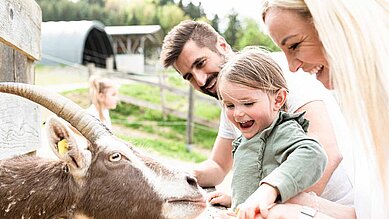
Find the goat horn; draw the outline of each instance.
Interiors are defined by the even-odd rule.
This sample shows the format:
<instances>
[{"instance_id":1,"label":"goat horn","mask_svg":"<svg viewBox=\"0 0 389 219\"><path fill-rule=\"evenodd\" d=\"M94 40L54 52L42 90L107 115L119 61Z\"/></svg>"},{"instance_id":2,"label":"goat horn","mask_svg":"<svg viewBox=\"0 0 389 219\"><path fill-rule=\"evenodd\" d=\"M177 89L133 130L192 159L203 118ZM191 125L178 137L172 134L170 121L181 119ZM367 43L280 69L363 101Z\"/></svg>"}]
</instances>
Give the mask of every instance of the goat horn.
<instances>
[{"instance_id":1,"label":"goat horn","mask_svg":"<svg viewBox=\"0 0 389 219\"><path fill-rule=\"evenodd\" d=\"M60 95L56 93L50 92L38 86L29 84L8 82L2 82L0 85L0 92L14 94L25 98L29 100L39 104L43 106L68 122L74 127L86 138L91 142L96 142L100 137L108 135L112 135L112 133L99 121L88 113L82 108L72 101L67 98Z\"/></svg>"}]
</instances>

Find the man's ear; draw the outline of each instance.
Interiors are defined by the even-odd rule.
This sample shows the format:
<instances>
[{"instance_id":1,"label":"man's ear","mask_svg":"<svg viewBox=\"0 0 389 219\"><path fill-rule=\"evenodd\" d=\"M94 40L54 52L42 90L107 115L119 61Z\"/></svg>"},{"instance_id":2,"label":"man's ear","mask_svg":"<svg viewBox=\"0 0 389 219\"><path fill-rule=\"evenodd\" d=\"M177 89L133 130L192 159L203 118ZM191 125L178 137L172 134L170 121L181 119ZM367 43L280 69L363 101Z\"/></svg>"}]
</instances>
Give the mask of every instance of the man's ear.
<instances>
[{"instance_id":1,"label":"man's ear","mask_svg":"<svg viewBox=\"0 0 389 219\"><path fill-rule=\"evenodd\" d=\"M274 108L277 112L278 111L283 107L286 102L287 97L288 93L286 89L284 88L282 88L276 92L274 100Z\"/></svg>"},{"instance_id":2,"label":"man's ear","mask_svg":"<svg viewBox=\"0 0 389 219\"><path fill-rule=\"evenodd\" d=\"M227 42L223 37L219 35L217 38L217 40L216 47L218 51L222 54L225 54L230 52L231 51L231 47L230 46Z\"/></svg>"}]
</instances>

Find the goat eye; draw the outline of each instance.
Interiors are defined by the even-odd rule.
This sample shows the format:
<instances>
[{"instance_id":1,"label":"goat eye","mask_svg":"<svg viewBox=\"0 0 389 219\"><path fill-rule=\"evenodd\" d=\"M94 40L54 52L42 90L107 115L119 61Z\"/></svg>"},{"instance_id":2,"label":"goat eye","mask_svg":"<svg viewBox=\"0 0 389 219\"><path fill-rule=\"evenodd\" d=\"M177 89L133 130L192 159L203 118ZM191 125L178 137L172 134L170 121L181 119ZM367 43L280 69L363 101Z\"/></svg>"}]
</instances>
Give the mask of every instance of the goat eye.
<instances>
[{"instance_id":1,"label":"goat eye","mask_svg":"<svg viewBox=\"0 0 389 219\"><path fill-rule=\"evenodd\" d=\"M120 161L122 157L120 153L114 153L109 156L109 161L114 162Z\"/></svg>"}]
</instances>

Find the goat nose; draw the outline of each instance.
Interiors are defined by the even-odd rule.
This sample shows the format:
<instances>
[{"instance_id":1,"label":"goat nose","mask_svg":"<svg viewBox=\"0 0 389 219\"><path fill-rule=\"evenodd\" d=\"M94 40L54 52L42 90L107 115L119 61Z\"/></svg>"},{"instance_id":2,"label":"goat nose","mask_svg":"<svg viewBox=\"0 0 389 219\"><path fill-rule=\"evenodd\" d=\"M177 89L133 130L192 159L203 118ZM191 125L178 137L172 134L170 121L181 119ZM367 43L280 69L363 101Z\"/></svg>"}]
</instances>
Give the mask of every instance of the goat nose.
<instances>
[{"instance_id":1,"label":"goat nose","mask_svg":"<svg viewBox=\"0 0 389 219\"><path fill-rule=\"evenodd\" d=\"M187 174L186 179L189 185L194 186L192 187L197 187L198 186L197 179L192 176L188 175Z\"/></svg>"}]
</instances>

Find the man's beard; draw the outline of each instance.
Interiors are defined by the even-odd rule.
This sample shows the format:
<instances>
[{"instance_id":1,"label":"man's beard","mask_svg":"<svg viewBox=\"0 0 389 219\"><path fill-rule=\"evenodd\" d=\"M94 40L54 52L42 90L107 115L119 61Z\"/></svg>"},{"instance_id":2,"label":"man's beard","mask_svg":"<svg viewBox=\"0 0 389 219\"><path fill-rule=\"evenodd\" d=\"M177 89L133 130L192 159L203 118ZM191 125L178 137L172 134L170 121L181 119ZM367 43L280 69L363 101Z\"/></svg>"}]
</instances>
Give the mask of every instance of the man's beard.
<instances>
[{"instance_id":1,"label":"man's beard","mask_svg":"<svg viewBox=\"0 0 389 219\"><path fill-rule=\"evenodd\" d=\"M219 72L214 72L208 77L205 85L200 87L200 88L203 93L215 98L218 100L219 100L219 97L217 93L217 89L216 88L215 93L213 93L205 88L211 83L213 79L218 77ZM223 59L223 63L220 64L220 70L221 70L225 63L228 61L226 56L215 49L214 53L215 52Z\"/></svg>"},{"instance_id":2,"label":"man's beard","mask_svg":"<svg viewBox=\"0 0 389 219\"><path fill-rule=\"evenodd\" d=\"M219 72L215 72L211 74L207 79L205 85L200 87L200 88L203 93L215 98L218 100L219 98L217 93L217 89L214 94L213 92L212 92L207 89L207 88L212 81L218 76ZM216 86L216 85L217 84L213 85Z\"/></svg>"}]
</instances>

